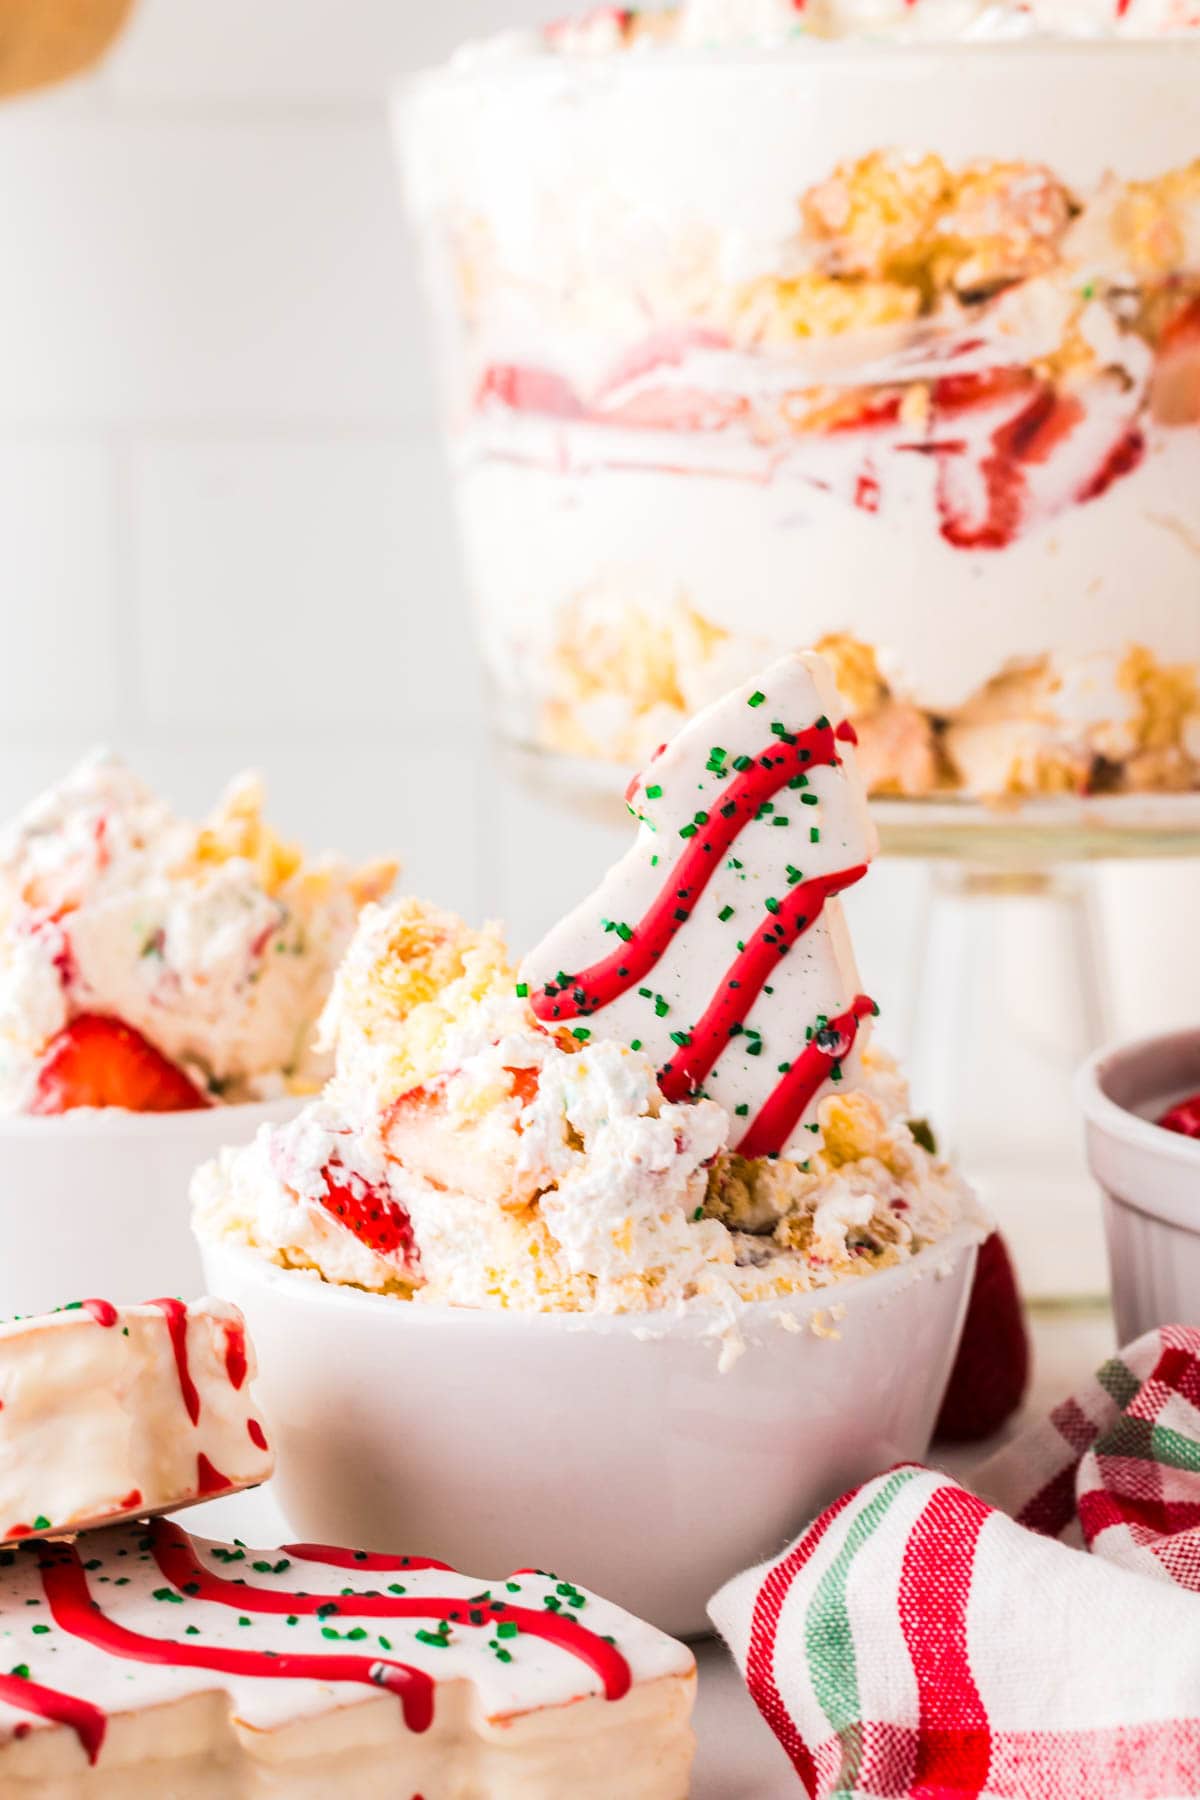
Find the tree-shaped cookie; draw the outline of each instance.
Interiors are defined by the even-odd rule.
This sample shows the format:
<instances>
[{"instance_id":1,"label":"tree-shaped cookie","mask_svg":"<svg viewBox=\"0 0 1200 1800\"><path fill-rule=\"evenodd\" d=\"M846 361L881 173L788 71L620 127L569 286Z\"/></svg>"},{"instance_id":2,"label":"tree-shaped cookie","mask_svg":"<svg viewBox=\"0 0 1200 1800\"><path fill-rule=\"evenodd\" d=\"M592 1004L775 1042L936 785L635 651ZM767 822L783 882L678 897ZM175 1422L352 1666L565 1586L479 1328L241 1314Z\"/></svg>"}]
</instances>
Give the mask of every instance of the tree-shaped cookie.
<instances>
[{"instance_id":1,"label":"tree-shaped cookie","mask_svg":"<svg viewBox=\"0 0 1200 1800\"><path fill-rule=\"evenodd\" d=\"M800 1150L821 1093L850 1075L873 1003L861 993L849 934L837 896L864 875L878 843L854 757L854 737L827 666L815 655L794 652L693 718L632 783L626 799L639 824L635 842L591 895L550 931L521 968L535 1012L546 1021L567 1025L584 1042L591 1036L618 1039L651 1055L668 1098L704 1094L724 1104L739 1127L733 1146L748 1157Z\"/></svg>"}]
</instances>

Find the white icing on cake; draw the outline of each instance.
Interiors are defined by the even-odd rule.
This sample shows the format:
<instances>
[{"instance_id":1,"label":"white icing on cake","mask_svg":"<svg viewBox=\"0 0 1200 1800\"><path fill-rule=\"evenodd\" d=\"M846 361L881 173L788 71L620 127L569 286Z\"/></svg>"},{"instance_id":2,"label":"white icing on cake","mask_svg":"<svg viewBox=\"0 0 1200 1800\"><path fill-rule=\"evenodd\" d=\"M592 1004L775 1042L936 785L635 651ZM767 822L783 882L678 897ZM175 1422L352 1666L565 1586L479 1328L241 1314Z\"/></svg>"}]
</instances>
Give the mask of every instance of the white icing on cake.
<instances>
[{"instance_id":1,"label":"white icing on cake","mask_svg":"<svg viewBox=\"0 0 1200 1800\"><path fill-rule=\"evenodd\" d=\"M16 1673L0 1675L0 1785L6 1795L55 1793L193 1797L228 1794L446 1799L469 1792L498 1800L613 1800L685 1800L692 1747L693 1658L685 1646L558 1576L523 1571L491 1583L400 1556L377 1557L305 1544L263 1551L190 1539L171 1521L87 1533L75 1546L30 1547L0 1556L0 1664Z\"/></svg>"},{"instance_id":2,"label":"white icing on cake","mask_svg":"<svg viewBox=\"0 0 1200 1800\"><path fill-rule=\"evenodd\" d=\"M257 1365L238 1309L222 1301L207 1298L186 1306L177 1300L118 1307L104 1300L86 1300L53 1313L0 1323L0 1541L75 1531L105 1520L171 1509L258 1484L273 1472L273 1456L251 1392Z\"/></svg>"}]
</instances>

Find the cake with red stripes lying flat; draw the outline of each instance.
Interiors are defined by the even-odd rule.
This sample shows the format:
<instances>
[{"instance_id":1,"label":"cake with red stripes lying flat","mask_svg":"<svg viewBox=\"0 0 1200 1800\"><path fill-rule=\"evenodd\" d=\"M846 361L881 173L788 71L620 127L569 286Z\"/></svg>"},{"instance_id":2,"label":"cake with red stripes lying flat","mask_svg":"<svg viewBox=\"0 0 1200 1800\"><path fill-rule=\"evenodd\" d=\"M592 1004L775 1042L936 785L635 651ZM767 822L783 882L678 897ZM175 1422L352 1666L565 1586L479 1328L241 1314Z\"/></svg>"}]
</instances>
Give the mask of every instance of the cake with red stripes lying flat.
<instances>
[{"instance_id":1,"label":"cake with red stripes lying flat","mask_svg":"<svg viewBox=\"0 0 1200 1800\"><path fill-rule=\"evenodd\" d=\"M735 1321L743 1303L828 1286L901 1261L943 1235L971 1209L970 1195L908 1112L904 1081L870 1035L876 1009L859 976L839 895L866 876L876 845L849 722L823 660L795 652L693 719L629 787L635 841L602 883L515 968L495 926L478 931L413 899L368 909L337 977L323 1024L337 1067L323 1098L298 1118L202 1169L194 1188L196 1226L203 1240L245 1243L279 1264L399 1298L542 1310L649 1311L706 1303Z\"/></svg>"},{"instance_id":2,"label":"cake with red stripes lying flat","mask_svg":"<svg viewBox=\"0 0 1200 1800\"><path fill-rule=\"evenodd\" d=\"M212 1800L212 1796L286 1794L292 1800L410 1800L490 1799L685 1800L692 1754L693 1655L680 1643L556 1575L526 1570L489 1583L415 1556L378 1555L300 1543L263 1551L191 1538L172 1520L97 1529L73 1543L30 1543L0 1551L0 1789L10 1797Z\"/></svg>"},{"instance_id":3,"label":"cake with red stripes lying flat","mask_svg":"<svg viewBox=\"0 0 1200 1800\"><path fill-rule=\"evenodd\" d=\"M76 1532L96 1523L172 1509L258 1484L272 1473L273 1455L251 1393L256 1366L239 1311L223 1302L206 1298L192 1304L169 1298L121 1308L103 1299L87 1299L46 1315L16 1319L0 1325L0 1540L11 1543L27 1538Z\"/></svg>"}]
</instances>

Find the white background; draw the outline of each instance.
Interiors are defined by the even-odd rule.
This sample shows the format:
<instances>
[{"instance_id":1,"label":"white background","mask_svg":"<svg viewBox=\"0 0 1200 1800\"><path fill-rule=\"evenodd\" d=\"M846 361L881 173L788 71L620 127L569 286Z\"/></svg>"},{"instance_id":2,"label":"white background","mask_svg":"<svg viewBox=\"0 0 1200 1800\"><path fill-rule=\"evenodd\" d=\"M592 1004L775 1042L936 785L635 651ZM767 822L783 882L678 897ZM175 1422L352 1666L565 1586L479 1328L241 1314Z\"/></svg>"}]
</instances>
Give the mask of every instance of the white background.
<instances>
[{"instance_id":1,"label":"white background","mask_svg":"<svg viewBox=\"0 0 1200 1800\"><path fill-rule=\"evenodd\" d=\"M0 652L0 816L13 810L96 739L113 742L185 809L201 809L241 764L262 766L281 825L318 845L403 854L410 886L472 915L506 915L521 946L601 868L621 838L542 810L504 785L488 758L470 633L434 421L425 322L400 208L385 113L387 86L402 71L436 60L465 35L542 15L546 0L143 0L123 40L99 75L0 107L0 540L6 627ZM1191 873L1157 871L1108 882L1115 1029L1157 1026L1197 1011ZM902 1043L914 972L909 948L922 885L917 870L882 869L853 900L863 973L884 1004L889 1035Z\"/></svg>"}]
</instances>

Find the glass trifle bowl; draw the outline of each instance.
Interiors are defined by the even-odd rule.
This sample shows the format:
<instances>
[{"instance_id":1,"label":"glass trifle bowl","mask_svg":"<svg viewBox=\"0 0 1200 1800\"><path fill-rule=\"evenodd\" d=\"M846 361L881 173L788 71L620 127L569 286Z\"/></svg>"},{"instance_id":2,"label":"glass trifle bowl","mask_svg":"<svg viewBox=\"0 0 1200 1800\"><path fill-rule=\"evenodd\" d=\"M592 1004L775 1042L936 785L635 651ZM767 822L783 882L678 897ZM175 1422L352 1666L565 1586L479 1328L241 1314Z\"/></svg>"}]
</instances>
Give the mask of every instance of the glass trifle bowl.
<instances>
[{"instance_id":1,"label":"glass trifle bowl","mask_svg":"<svg viewBox=\"0 0 1200 1800\"><path fill-rule=\"evenodd\" d=\"M1074 6L856 0L695 0L675 13L606 12L472 49L406 88L396 110L402 162L435 297L457 500L481 640L502 732L515 743L560 756L625 766L653 751L684 717L783 646L817 645L831 658L860 735L862 765L875 792L909 799L1192 792L1200 781L1200 8L1161 0Z\"/></svg>"}]
</instances>

